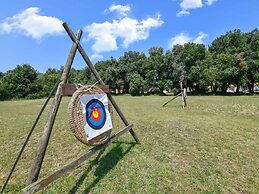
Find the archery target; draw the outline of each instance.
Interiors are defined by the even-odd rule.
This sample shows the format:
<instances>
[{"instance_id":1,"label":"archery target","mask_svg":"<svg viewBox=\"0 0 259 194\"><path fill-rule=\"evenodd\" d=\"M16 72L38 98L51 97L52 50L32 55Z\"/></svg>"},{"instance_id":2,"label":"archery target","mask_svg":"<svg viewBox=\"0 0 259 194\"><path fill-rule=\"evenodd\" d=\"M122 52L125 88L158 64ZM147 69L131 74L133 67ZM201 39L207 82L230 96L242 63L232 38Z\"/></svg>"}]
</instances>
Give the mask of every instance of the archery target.
<instances>
[{"instance_id":1,"label":"archery target","mask_svg":"<svg viewBox=\"0 0 259 194\"><path fill-rule=\"evenodd\" d=\"M86 120L89 126L94 129L97 130L101 129L104 125L106 120L106 115L105 108L103 103L97 99L91 99L86 105Z\"/></svg>"},{"instance_id":2,"label":"archery target","mask_svg":"<svg viewBox=\"0 0 259 194\"><path fill-rule=\"evenodd\" d=\"M82 109L82 114L84 118L84 129L86 134L87 140L90 140L99 135L111 129L112 129L112 124L110 114L108 108L108 99L106 94L96 94L92 95L87 95L81 96L80 101L81 101Z\"/></svg>"}]
</instances>

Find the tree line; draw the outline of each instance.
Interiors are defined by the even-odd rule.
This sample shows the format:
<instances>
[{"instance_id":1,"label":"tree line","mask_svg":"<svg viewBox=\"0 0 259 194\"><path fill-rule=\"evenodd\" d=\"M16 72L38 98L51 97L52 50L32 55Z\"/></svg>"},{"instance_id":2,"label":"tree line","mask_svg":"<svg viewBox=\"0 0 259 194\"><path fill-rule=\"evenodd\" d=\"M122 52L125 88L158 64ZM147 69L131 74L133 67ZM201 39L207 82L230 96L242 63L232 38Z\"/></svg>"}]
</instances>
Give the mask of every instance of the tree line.
<instances>
[{"instance_id":1,"label":"tree line","mask_svg":"<svg viewBox=\"0 0 259 194\"><path fill-rule=\"evenodd\" d=\"M141 95L151 93L162 93L166 91L175 93L179 91L179 78L181 74L185 76L184 85L192 92L218 92L216 91L226 92L230 84L235 84L237 93L240 87L247 87L250 93L253 93L255 84L259 81L259 32L257 28L249 32L244 33L237 29L229 32L217 38L206 48L204 44L198 44L190 42L183 45L176 45L170 50L164 51L163 47L153 47L148 50L148 57L143 52L131 51L126 52L118 60L112 57L108 60L99 61L94 65L103 80L110 88L114 92L129 93L132 95ZM49 93L57 80L60 79L63 67L59 69L50 68L44 73L37 72L33 67L28 64L19 65L14 69L0 74L0 100L19 98L37 98L46 97ZM89 68L86 67L80 70L72 69L68 80L69 83L94 84L96 81Z\"/></svg>"}]
</instances>

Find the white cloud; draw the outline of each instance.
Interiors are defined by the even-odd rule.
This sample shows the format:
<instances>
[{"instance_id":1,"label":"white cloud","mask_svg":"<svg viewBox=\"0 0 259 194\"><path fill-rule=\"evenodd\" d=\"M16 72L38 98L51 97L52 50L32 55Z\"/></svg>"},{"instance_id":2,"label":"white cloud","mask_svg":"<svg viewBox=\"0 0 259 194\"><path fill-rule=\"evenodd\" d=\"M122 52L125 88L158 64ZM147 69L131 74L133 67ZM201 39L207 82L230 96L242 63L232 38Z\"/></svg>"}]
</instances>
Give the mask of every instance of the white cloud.
<instances>
[{"instance_id":1,"label":"white cloud","mask_svg":"<svg viewBox=\"0 0 259 194\"><path fill-rule=\"evenodd\" d=\"M185 16L190 14L190 12L186 10L193 9L201 8L203 6L202 1L203 0L182 0L181 4L180 2L181 11L177 13L177 15L178 17Z\"/></svg>"},{"instance_id":2,"label":"white cloud","mask_svg":"<svg viewBox=\"0 0 259 194\"><path fill-rule=\"evenodd\" d=\"M203 32L199 32L198 38L197 36L193 42L199 44L203 44L203 39L206 39L208 36L209 35Z\"/></svg>"},{"instance_id":3,"label":"white cloud","mask_svg":"<svg viewBox=\"0 0 259 194\"><path fill-rule=\"evenodd\" d=\"M218 0L207 0L205 3L209 6L213 4L213 3L217 1Z\"/></svg>"},{"instance_id":4,"label":"white cloud","mask_svg":"<svg viewBox=\"0 0 259 194\"><path fill-rule=\"evenodd\" d=\"M116 12L120 15L123 16L127 16L127 13L131 11L129 10L131 10L129 5L124 5L126 6L120 5L112 5L108 8L109 9L104 11L107 12Z\"/></svg>"},{"instance_id":5,"label":"white cloud","mask_svg":"<svg viewBox=\"0 0 259 194\"><path fill-rule=\"evenodd\" d=\"M181 0L180 7L181 7L181 11L177 13L178 18L179 17L188 15L191 13L187 10L193 9L202 8L203 6L202 0ZM206 5L211 6L213 3L217 1L218 0L206 0L205 3Z\"/></svg>"},{"instance_id":6,"label":"white cloud","mask_svg":"<svg viewBox=\"0 0 259 194\"><path fill-rule=\"evenodd\" d=\"M103 56L97 53L95 53L91 55L90 58L92 61L99 60L99 59L103 59Z\"/></svg>"},{"instance_id":7,"label":"white cloud","mask_svg":"<svg viewBox=\"0 0 259 194\"><path fill-rule=\"evenodd\" d=\"M177 17L186 16L184 15L189 15L190 13L190 12L185 10L181 10L181 11L177 13Z\"/></svg>"},{"instance_id":8,"label":"white cloud","mask_svg":"<svg viewBox=\"0 0 259 194\"><path fill-rule=\"evenodd\" d=\"M169 42L169 48L173 48L173 46L178 44L180 45L184 45L186 43L191 42L191 39L188 34L184 33L181 33L177 35L176 36L171 38Z\"/></svg>"},{"instance_id":9,"label":"white cloud","mask_svg":"<svg viewBox=\"0 0 259 194\"><path fill-rule=\"evenodd\" d=\"M155 18L150 17L144 20L138 20L127 16L114 20L110 22L106 21L103 23L93 23L85 27L84 29L88 34L86 41L93 40L94 42L92 46L94 53L97 53L118 50L119 46L126 47L133 43L141 40L145 40L149 37L149 33L150 29L156 27L160 27L164 23L161 19L159 14ZM122 45L118 45L117 40L122 41ZM129 8L128 10L130 10L130 6Z\"/></svg>"},{"instance_id":10,"label":"white cloud","mask_svg":"<svg viewBox=\"0 0 259 194\"><path fill-rule=\"evenodd\" d=\"M48 16L43 16L39 15L40 9L41 8L35 7L30 7L32 8L28 8L21 12L11 17L6 18L1 24L0 22L0 29L2 33L7 33L5 34L14 33L21 33L34 39L38 39L39 40L43 37L47 35L57 35L61 34L64 30L62 26L62 21L57 18Z\"/></svg>"},{"instance_id":11,"label":"white cloud","mask_svg":"<svg viewBox=\"0 0 259 194\"><path fill-rule=\"evenodd\" d=\"M193 9L200 8L203 6L202 1L203 0L182 0L182 3L181 1L180 6L182 9L183 10Z\"/></svg>"},{"instance_id":12,"label":"white cloud","mask_svg":"<svg viewBox=\"0 0 259 194\"><path fill-rule=\"evenodd\" d=\"M203 39L207 38L208 36L207 34L203 32L199 32L198 36L195 38L194 39L191 37L186 33L181 33L173 37L169 40L169 47L170 49L174 47L173 46L178 44L180 45L184 45L185 43L192 42L199 44L202 44L203 43Z\"/></svg>"},{"instance_id":13,"label":"white cloud","mask_svg":"<svg viewBox=\"0 0 259 194\"><path fill-rule=\"evenodd\" d=\"M113 51L118 49L116 41L116 38L114 38L113 31L113 24L107 21L103 23L94 23L85 27L84 30L88 32L87 40L88 40L94 39L94 43L92 46L92 50L93 48L94 52L98 52Z\"/></svg>"}]
</instances>

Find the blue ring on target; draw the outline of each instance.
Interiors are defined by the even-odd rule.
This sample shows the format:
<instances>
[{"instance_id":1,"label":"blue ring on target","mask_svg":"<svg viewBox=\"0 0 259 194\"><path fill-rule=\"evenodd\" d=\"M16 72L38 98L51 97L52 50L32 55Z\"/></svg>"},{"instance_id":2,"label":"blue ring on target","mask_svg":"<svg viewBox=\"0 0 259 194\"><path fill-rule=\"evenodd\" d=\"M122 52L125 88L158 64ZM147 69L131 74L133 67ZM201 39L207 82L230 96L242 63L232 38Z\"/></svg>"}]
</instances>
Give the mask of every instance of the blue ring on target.
<instances>
[{"instance_id":1,"label":"blue ring on target","mask_svg":"<svg viewBox=\"0 0 259 194\"><path fill-rule=\"evenodd\" d=\"M86 120L89 126L94 129L97 130L101 129L104 125L106 121L106 113L105 108L102 102L97 99L91 99L86 105Z\"/></svg>"}]
</instances>

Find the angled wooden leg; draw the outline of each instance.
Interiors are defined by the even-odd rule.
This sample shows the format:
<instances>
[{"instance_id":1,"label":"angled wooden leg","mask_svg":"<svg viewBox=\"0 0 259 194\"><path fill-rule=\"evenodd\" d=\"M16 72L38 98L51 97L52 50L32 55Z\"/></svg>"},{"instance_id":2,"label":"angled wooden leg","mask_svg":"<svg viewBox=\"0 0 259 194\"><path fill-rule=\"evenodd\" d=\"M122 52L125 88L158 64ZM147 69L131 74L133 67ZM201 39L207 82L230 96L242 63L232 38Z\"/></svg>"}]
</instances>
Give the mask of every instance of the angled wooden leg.
<instances>
[{"instance_id":1,"label":"angled wooden leg","mask_svg":"<svg viewBox=\"0 0 259 194\"><path fill-rule=\"evenodd\" d=\"M163 103L163 108L165 106L172 101L182 94L181 92L175 96L167 102L164 104Z\"/></svg>"},{"instance_id":2,"label":"angled wooden leg","mask_svg":"<svg viewBox=\"0 0 259 194\"><path fill-rule=\"evenodd\" d=\"M107 94L107 95L109 99L116 111L119 115L122 120L127 127L129 124L126 118L123 114L119 107L115 101L110 93ZM140 144L140 142L136 134L132 128L129 130L129 131L133 137L135 141L139 144Z\"/></svg>"},{"instance_id":3,"label":"angled wooden leg","mask_svg":"<svg viewBox=\"0 0 259 194\"><path fill-rule=\"evenodd\" d=\"M58 109L62 98L60 87L62 83L63 84L66 83L71 67L77 48L77 44L75 43L74 42L72 47L62 74L61 81L55 95L46 123L44 127L42 135L39 144L36 155L30 174L28 178L28 182L29 184L33 182L37 181L40 171L44 157L47 147L50 136L53 126ZM76 40L80 40L83 31L79 30L77 36Z\"/></svg>"}]
</instances>

